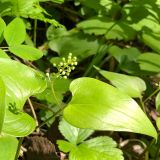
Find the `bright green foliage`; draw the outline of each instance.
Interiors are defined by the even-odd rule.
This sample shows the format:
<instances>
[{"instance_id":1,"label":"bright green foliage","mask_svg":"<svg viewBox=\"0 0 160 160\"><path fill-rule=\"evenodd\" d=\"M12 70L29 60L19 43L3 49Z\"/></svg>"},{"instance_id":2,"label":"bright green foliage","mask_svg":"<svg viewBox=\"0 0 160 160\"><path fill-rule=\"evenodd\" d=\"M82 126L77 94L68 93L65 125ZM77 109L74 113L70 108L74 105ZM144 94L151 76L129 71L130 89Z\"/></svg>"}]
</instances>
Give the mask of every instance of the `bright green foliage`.
<instances>
[{"instance_id":1,"label":"bright green foliage","mask_svg":"<svg viewBox=\"0 0 160 160\"><path fill-rule=\"evenodd\" d=\"M134 39L136 35L136 32L128 25L123 22L115 22L112 20L108 18L104 17L94 17L94 18L81 22L77 25L78 28L83 29L85 33L93 34L94 33L96 35L105 35L105 38L108 39L129 40Z\"/></svg>"},{"instance_id":2,"label":"bright green foliage","mask_svg":"<svg viewBox=\"0 0 160 160\"><path fill-rule=\"evenodd\" d=\"M160 117L158 117L156 121L156 124L159 130L160 130Z\"/></svg>"},{"instance_id":3,"label":"bright green foliage","mask_svg":"<svg viewBox=\"0 0 160 160\"><path fill-rule=\"evenodd\" d=\"M160 91L157 95L155 100L156 110L160 112Z\"/></svg>"},{"instance_id":4,"label":"bright green foliage","mask_svg":"<svg viewBox=\"0 0 160 160\"><path fill-rule=\"evenodd\" d=\"M114 141L110 138L106 136L101 137L97 137L86 141L83 141L90 136L93 132L93 130L77 128L68 123L63 119L60 123L59 126L60 131L69 142L62 140L58 140L57 143L60 150L66 153L69 152L69 160L100 160L98 159L107 160L123 160L122 153L122 151L116 148L117 145L115 141Z\"/></svg>"},{"instance_id":5,"label":"bright green foliage","mask_svg":"<svg viewBox=\"0 0 160 160\"><path fill-rule=\"evenodd\" d=\"M58 53L61 57L65 57L68 56L68 53L71 53L79 59L85 58L91 55L96 54L96 52L99 46L99 42L92 36L88 36L84 34L81 32L75 30L67 31L65 33L64 29L62 33L57 31L57 36L54 37L54 36L49 37L50 42L49 43L49 47L54 51ZM52 28L54 33L56 32L54 28ZM51 33L51 29L49 32Z\"/></svg>"},{"instance_id":6,"label":"bright green foliage","mask_svg":"<svg viewBox=\"0 0 160 160\"><path fill-rule=\"evenodd\" d=\"M70 143L75 144L75 145L80 143L82 142L92 134L93 134L94 131L90 129L83 129L77 128L71 125L63 119L60 123L59 125L59 129L61 133Z\"/></svg>"},{"instance_id":7,"label":"bright green foliage","mask_svg":"<svg viewBox=\"0 0 160 160\"><path fill-rule=\"evenodd\" d=\"M144 81L141 78L133 76L129 76L124 74L120 74L118 73L112 72L101 70L100 69L96 67L96 68L102 76L103 76L111 82L112 84L123 92L131 97L136 98L141 98L142 96L142 92L146 90L146 86Z\"/></svg>"},{"instance_id":8,"label":"bright green foliage","mask_svg":"<svg viewBox=\"0 0 160 160\"><path fill-rule=\"evenodd\" d=\"M0 137L1 135L2 129L4 121L5 114L5 110L6 104L5 103L6 89L4 82L0 79Z\"/></svg>"},{"instance_id":9,"label":"bright green foliage","mask_svg":"<svg viewBox=\"0 0 160 160\"><path fill-rule=\"evenodd\" d=\"M45 22L48 22L57 26L60 24L56 21L57 20L47 18L43 15L48 13L39 5L39 0L1 0L0 3L0 16L6 16L6 15L19 17L20 16L27 18L30 17L28 18L38 19Z\"/></svg>"},{"instance_id":10,"label":"bright green foliage","mask_svg":"<svg viewBox=\"0 0 160 160\"><path fill-rule=\"evenodd\" d=\"M18 141L17 140L15 137L7 136L1 136L0 139L0 159L3 160L14 160L16 153L18 145Z\"/></svg>"},{"instance_id":11,"label":"bright green foliage","mask_svg":"<svg viewBox=\"0 0 160 160\"><path fill-rule=\"evenodd\" d=\"M112 46L108 49L109 54L115 58L119 63L118 67L122 70L130 74L141 73L140 70L138 63L136 61L139 55L141 55L141 53L138 49L133 47L129 48L125 48L121 49L120 47L114 45Z\"/></svg>"},{"instance_id":12,"label":"bright green foliage","mask_svg":"<svg viewBox=\"0 0 160 160\"><path fill-rule=\"evenodd\" d=\"M39 72L32 69L18 62L8 59L4 58L0 58L0 76L5 83L6 89L6 98L5 96L6 107L5 105L6 111L2 132L5 133L15 136L23 136L27 135L32 132L35 128L35 121L28 115L22 111L23 106L27 99L28 98L32 95L41 92L45 89L46 85L45 79L43 75Z\"/></svg>"},{"instance_id":13,"label":"bright green foliage","mask_svg":"<svg viewBox=\"0 0 160 160\"><path fill-rule=\"evenodd\" d=\"M0 58L10 58L6 53L6 52L1 49L0 50Z\"/></svg>"},{"instance_id":14,"label":"bright green foliage","mask_svg":"<svg viewBox=\"0 0 160 160\"><path fill-rule=\"evenodd\" d=\"M160 62L159 64L160 60L160 55L159 55L155 53L146 52L148 53L141 54L138 58L138 60L141 70L152 72L159 73L160 71Z\"/></svg>"},{"instance_id":15,"label":"bright green foliage","mask_svg":"<svg viewBox=\"0 0 160 160\"><path fill-rule=\"evenodd\" d=\"M160 45L159 44L160 38L159 34L147 33L143 33L141 39L144 43L152 49L154 50L152 51L158 52L160 55Z\"/></svg>"},{"instance_id":16,"label":"bright green foliage","mask_svg":"<svg viewBox=\"0 0 160 160\"><path fill-rule=\"evenodd\" d=\"M9 47L9 50L16 55L21 58L26 60L30 60L33 61L38 59L42 57L43 56L43 52L38 49L28 45L15 45L17 46L13 46Z\"/></svg>"},{"instance_id":17,"label":"bright green foliage","mask_svg":"<svg viewBox=\"0 0 160 160\"><path fill-rule=\"evenodd\" d=\"M157 138L157 134L155 129L148 118L133 99L116 88L112 86L98 80L91 78L80 78L73 81L70 86L71 91L73 96L72 99L64 111L64 118L71 124L81 128L89 128L97 130L105 130L122 131L126 131L144 134Z\"/></svg>"},{"instance_id":18,"label":"bright green foliage","mask_svg":"<svg viewBox=\"0 0 160 160\"><path fill-rule=\"evenodd\" d=\"M0 30L0 38L1 38L4 30L6 26L5 22L4 21L1 17L0 20L0 27L1 25Z\"/></svg>"},{"instance_id":19,"label":"bright green foliage","mask_svg":"<svg viewBox=\"0 0 160 160\"><path fill-rule=\"evenodd\" d=\"M13 46L21 44L23 42L24 42L26 34L25 24L24 23L22 19L20 18L16 18L8 24L4 32L4 37L7 42L7 43L9 46Z\"/></svg>"}]
</instances>

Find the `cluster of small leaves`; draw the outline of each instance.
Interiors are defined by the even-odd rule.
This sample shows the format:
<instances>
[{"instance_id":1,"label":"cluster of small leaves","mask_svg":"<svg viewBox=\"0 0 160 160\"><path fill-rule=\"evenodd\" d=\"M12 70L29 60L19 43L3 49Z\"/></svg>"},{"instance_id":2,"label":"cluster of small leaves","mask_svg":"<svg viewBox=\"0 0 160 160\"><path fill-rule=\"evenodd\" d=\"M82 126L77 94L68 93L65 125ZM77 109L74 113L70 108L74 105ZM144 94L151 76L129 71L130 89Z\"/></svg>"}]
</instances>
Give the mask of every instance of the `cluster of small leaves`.
<instances>
[{"instance_id":1,"label":"cluster of small leaves","mask_svg":"<svg viewBox=\"0 0 160 160\"><path fill-rule=\"evenodd\" d=\"M78 64L77 59L78 58L74 56L73 58L72 53L69 53L68 57L67 58L67 59L63 57L61 62L58 64L55 63L53 64L55 68L56 67L58 70L57 74L56 72L56 77L58 78L62 78L67 79L67 78L70 74L72 70L75 70L75 66L79 65Z\"/></svg>"}]
</instances>

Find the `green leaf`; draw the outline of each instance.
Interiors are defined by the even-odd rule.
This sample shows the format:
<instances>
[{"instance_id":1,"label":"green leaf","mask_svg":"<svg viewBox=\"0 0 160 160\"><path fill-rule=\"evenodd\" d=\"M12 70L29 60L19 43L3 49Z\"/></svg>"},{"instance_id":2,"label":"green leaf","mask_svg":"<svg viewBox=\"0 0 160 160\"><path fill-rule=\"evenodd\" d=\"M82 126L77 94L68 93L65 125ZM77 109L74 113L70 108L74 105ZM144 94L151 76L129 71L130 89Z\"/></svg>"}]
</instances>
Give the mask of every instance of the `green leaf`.
<instances>
[{"instance_id":1,"label":"green leaf","mask_svg":"<svg viewBox=\"0 0 160 160\"><path fill-rule=\"evenodd\" d=\"M15 137L7 136L1 136L0 139L0 152L1 150L0 155L0 159L3 160L14 160L15 158L16 153L18 145L18 142L16 138Z\"/></svg>"},{"instance_id":2,"label":"green leaf","mask_svg":"<svg viewBox=\"0 0 160 160\"><path fill-rule=\"evenodd\" d=\"M160 91L157 95L155 100L156 110L160 112Z\"/></svg>"},{"instance_id":3,"label":"green leaf","mask_svg":"<svg viewBox=\"0 0 160 160\"><path fill-rule=\"evenodd\" d=\"M17 137L24 137L28 135L34 131L36 126L36 122L35 121L32 117L27 114L20 111L8 110L6 112L5 120L4 118L3 133L4 133L8 135L11 135Z\"/></svg>"},{"instance_id":4,"label":"green leaf","mask_svg":"<svg viewBox=\"0 0 160 160\"><path fill-rule=\"evenodd\" d=\"M6 58L10 59L10 58L6 53L6 52L1 49L0 50L0 58Z\"/></svg>"},{"instance_id":5,"label":"green leaf","mask_svg":"<svg viewBox=\"0 0 160 160\"><path fill-rule=\"evenodd\" d=\"M43 56L43 52L36 48L28 45L15 45L17 46L13 46L9 47L9 50L16 55L21 58L26 60L30 60L33 61L39 59Z\"/></svg>"},{"instance_id":6,"label":"green leaf","mask_svg":"<svg viewBox=\"0 0 160 160\"><path fill-rule=\"evenodd\" d=\"M130 97L137 98L142 96L142 92L146 90L146 86L144 81L140 78L135 76L131 76L123 74L116 73L102 70L96 67L95 67L101 75L105 77L107 79L116 87L126 94L130 96Z\"/></svg>"},{"instance_id":7,"label":"green leaf","mask_svg":"<svg viewBox=\"0 0 160 160\"><path fill-rule=\"evenodd\" d=\"M86 160L84 159L91 160L100 160L98 159L105 160L124 160L123 155L122 157L122 152L121 150L116 148L116 143L110 138L106 136L102 136L104 137L97 137L90 140L86 141L78 146L74 148L75 149L71 151L69 155L69 160Z\"/></svg>"},{"instance_id":8,"label":"green leaf","mask_svg":"<svg viewBox=\"0 0 160 160\"><path fill-rule=\"evenodd\" d=\"M69 142L73 144L77 144L82 142L92 134L93 134L94 131L89 129L83 129L77 128L73 126L67 122L63 119L60 123L59 125L59 129L61 133Z\"/></svg>"},{"instance_id":9,"label":"green leaf","mask_svg":"<svg viewBox=\"0 0 160 160\"><path fill-rule=\"evenodd\" d=\"M4 58L0 58L0 76L5 83L6 87L7 97L6 96L7 106L9 106L11 102L11 104L17 103L16 104L16 108L21 110L26 100L32 95L42 92L46 87L46 81L45 77L42 73L31 68L22 64L22 63L9 59Z\"/></svg>"},{"instance_id":10,"label":"green leaf","mask_svg":"<svg viewBox=\"0 0 160 160\"><path fill-rule=\"evenodd\" d=\"M58 148L65 153L69 152L74 149L75 145L72 144L72 143L62 140L57 140Z\"/></svg>"},{"instance_id":11,"label":"green leaf","mask_svg":"<svg viewBox=\"0 0 160 160\"><path fill-rule=\"evenodd\" d=\"M84 32L90 34L101 35L105 35L105 38L108 39L115 39L122 40L122 39L126 40L130 40L135 38L136 34L135 30L134 30L127 24L126 24L123 22L122 21L116 22L109 18L103 17L93 17L93 18L80 22L77 26L78 28L83 29Z\"/></svg>"},{"instance_id":12,"label":"green leaf","mask_svg":"<svg viewBox=\"0 0 160 160\"><path fill-rule=\"evenodd\" d=\"M2 129L4 121L5 113L5 104L6 106L5 102L6 90L5 85L1 78L0 79L0 137L1 135Z\"/></svg>"},{"instance_id":13,"label":"green leaf","mask_svg":"<svg viewBox=\"0 0 160 160\"><path fill-rule=\"evenodd\" d=\"M152 49L154 50L152 51L158 52L160 55L160 45L159 44L160 38L159 34L147 33L143 33L141 37L141 40L148 46Z\"/></svg>"},{"instance_id":14,"label":"green leaf","mask_svg":"<svg viewBox=\"0 0 160 160\"><path fill-rule=\"evenodd\" d=\"M60 33L59 31L59 37L58 35L55 37L51 36L54 38L50 41L49 42L49 46L51 49L52 50L58 53L61 57L65 57L68 56L69 53L71 53L75 56L76 56L80 59L82 59L88 57L88 56L96 54L100 44L95 38L94 36L85 35L85 34L79 31L74 30L70 30L70 31ZM55 33L55 30L53 30L53 33Z\"/></svg>"},{"instance_id":15,"label":"green leaf","mask_svg":"<svg viewBox=\"0 0 160 160\"><path fill-rule=\"evenodd\" d=\"M25 24L24 23L22 19L20 18L16 18L10 22L5 29L4 33L4 37L7 42L8 45L11 46L18 45L22 43L23 42L24 42L26 34Z\"/></svg>"},{"instance_id":16,"label":"green leaf","mask_svg":"<svg viewBox=\"0 0 160 160\"><path fill-rule=\"evenodd\" d=\"M157 133L151 122L138 105L133 99L116 88L112 86L98 80L91 78L80 78L73 81L70 86L71 91L73 96L72 99L68 105L64 110L63 114L65 119L66 120L73 125L80 128L88 128L96 130L102 130L121 131L125 131L139 133L148 135L157 138Z\"/></svg>"},{"instance_id":17,"label":"green leaf","mask_svg":"<svg viewBox=\"0 0 160 160\"><path fill-rule=\"evenodd\" d=\"M24 105L26 101L31 95L42 92L45 89L46 85L45 77L39 72L31 68L24 65L19 62L4 58L0 58L0 76L5 83L6 89L6 95L5 99L6 105L6 111L3 125L2 132L14 136L22 137L27 135L31 133L35 128L35 121L30 116L25 113L22 112L22 108Z\"/></svg>"},{"instance_id":18,"label":"green leaf","mask_svg":"<svg viewBox=\"0 0 160 160\"><path fill-rule=\"evenodd\" d=\"M0 30L0 39L2 36L3 32L5 29L6 25L3 19L0 17L0 27L1 25Z\"/></svg>"},{"instance_id":19,"label":"green leaf","mask_svg":"<svg viewBox=\"0 0 160 160\"><path fill-rule=\"evenodd\" d=\"M158 117L156 121L156 124L159 130L160 130L160 117Z\"/></svg>"},{"instance_id":20,"label":"green leaf","mask_svg":"<svg viewBox=\"0 0 160 160\"><path fill-rule=\"evenodd\" d=\"M146 71L159 73L160 71L160 62L159 64L160 60L160 55L159 55L155 53L151 53L147 52L147 53L142 54L138 57L138 61L141 69L142 70Z\"/></svg>"}]
</instances>

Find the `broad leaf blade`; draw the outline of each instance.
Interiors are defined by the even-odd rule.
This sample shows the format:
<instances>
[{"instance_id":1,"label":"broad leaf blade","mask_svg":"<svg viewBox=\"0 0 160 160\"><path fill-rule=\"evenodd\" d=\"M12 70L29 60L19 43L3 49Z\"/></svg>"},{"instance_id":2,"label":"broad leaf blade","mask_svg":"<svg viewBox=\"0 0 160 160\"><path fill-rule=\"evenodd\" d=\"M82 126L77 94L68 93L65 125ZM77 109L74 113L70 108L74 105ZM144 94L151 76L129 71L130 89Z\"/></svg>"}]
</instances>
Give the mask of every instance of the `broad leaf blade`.
<instances>
[{"instance_id":1,"label":"broad leaf blade","mask_svg":"<svg viewBox=\"0 0 160 160\"><path fill-rule=\"evenodd\" d=\"M69 142L73 144L77 144L82 142L91 135L94 131L89 129L83 129L77 128L73 126L67 122L64 119L60 122L59 129L61 133Z\"/></svg>"},{"instance_id":2,"label":"broad leaf blade","mask_svg":"<svg viewBox=\"0 0 160 160\"><path fill-rule=\"evenodd\" d=\"M0 58L6 58L10 59L10 58L1 48L0 50Z\"/></svg>"},{"instance_id":3,"label":"broad leaf blade","mask_svg":"<svg viewBox=\"0 0 160 160\"><path fill-rule=\"evenodd\" d=\"M131 97L135 98L139 97L140 99L142 92L146 90L146 86L144 81L140 78L139 77L131 76L123 74L116 73L102 70L96 67L96 68L102 76L103 76L111 82L112 84L123 92L130 96Z\"/></svg>"},{"instance_id":4,"label":"broad leaf blade","mask_svg":"<svg viewBox=\"0 0 160 160\"><path fill-rule=\"evenodd\" d=\"M22 108L25 102L29 96L42 92L46 87L46 81L44 76L41 72L37 71L18 62L13 60L4 58L0 58L0 76L3 80L5 82L7 94L7 104L9 107L9 103L16 103L16 107L20 109Z\"/></svg>"},{"instance_id":5,"label":"broad leaf blade","mask_svg":"<svg viewBox=\"0 0 160 160\"><path fill-rule=\"evenodd\" d=\"M151 53L147 52L148 53L141 54L138 58L138 60L141 70L152 72L159 73L160 71L160 62L159 64L160 60L160 55L159 55L155 53Z\"/></svg>"},{"instance_id":6,"label":"broad leaf blade","mask_svg":"<svg viewBox=\"0 0 160 160\"><path fill-rule=\"evenodd\" d=\"M68 122L77 127L82 128L88 128L96 130L104 130L121 131L125 131L139 133L148 135L157 138L157 133L151 122L138 105L133 99L116 88L112 86L98 80L90 78L80 78L75 80L71 83L70 88L73 96L71 101L65 109L64 112L64 117Z\"/></svg>"},{"instance_id":7,"label":"broad leaf blade","mask_svg":"<svg viewBox=\"0 0 160 160\"><path fill-rule=\"evenodd\" d=\"M4 121L5 113L5 107L6 103L5 103L6 89L5 85L1 78L0 79L0 134L1 134Z\"/></svg>"},{"instance_id":8,"label":"broad leaf blade","mask_svg":"<svg viewBox=\"0 0 160 160\"><path fill-rule=\"evenodd\" d=\"M89 140L81 144L77 147L75 147L75 149L70 152L69 157L70 160L85 160L83 159L92 160L100 160L98 159L105 160L124 160L123 155L122 157L122 152L121 150L116 148L116 143L110 138L106 136L102 136L104 137L97 137Z\"/></svg>"},{"instance_id":9,"label":"broad leaf blade","mask_svg":"<svg viewBox=\"0 0 160 160\"><path fill-rule=\"evenodd\" d=\"M1 25L0 30L0 38L1 38L4 30L6 26L6 25L3 19L0 17L0 27Z\"/></svg>"},{"instance_id":10,"label":"broad leaf blade","mask_svg":"<svg viewBox=\"0 0 160 160\"><path fill-rule=\"evenodd\" d=\"M19 112L19 114L16 110L17 113L14 113L14 109L12 112L8 110L7 110L4 123L3 129L3 133L7 133L6 134L18 137L23 137L28 135L34 131L36 126L35 120L27 114L22 112Z\"/></svg>"},{"instance_id":11,"label":"broad leaf blade","mask_svg":"<svg viewBox=\"0 0 160 160\"><path fill-rule=\"evenodd\" d=\"M155 100L156 110L160 112L160 91L157 95Z\"/></svg>"},{"instance_id":12,"label":"broad leaf blade","mask_svg":"<svg viewBox=\"0 0 160 160\"><path fill-rule=\"evenodd\" d=\"M12 21L11 21L5 29L4 33L4 37L7 42L8 45L11 46L18 45L22 43L23 42L24 42L26 34L25 24L24 23L22 19L20 18L16 18Z\"/></svg>"},{"instance_id":13,"label":"broad leaf blade","mask_svg":"<svg viewBox=\"0 0 160 160\"><path fill-rule=\"evenodd\" d=\"M0 139L0 159L3 160L14 160L15 158L16 153L18 145L18 142L16 138L15 137L7 136L1 136Z\"/></svg>"},{"instance_id":14,"label":"broad leaf blade","mask_svg":"<svg viewBox=\"0 0 160 160\"><path fill-rule=\"evenodd\" d=\"M38 59L42 57L43 56L43 52L38 49L28 45L15 45L17 46L13 46L9 47L9 50L16 55L21 58L26 60L30 60L33 61Z\"/></svg>"},{"instance_id":15,"label":"broad leaf blade","mask_svg":"<svg viewBox=\"0 0 160 160\"><path fill-rule=\"evenodd\" d=\"M69 152L74 149L75 145L74 145L71 143L63 140L59 140L57 141L58 147L59 149L65 153Z\"/></svg>"}]
</instances>

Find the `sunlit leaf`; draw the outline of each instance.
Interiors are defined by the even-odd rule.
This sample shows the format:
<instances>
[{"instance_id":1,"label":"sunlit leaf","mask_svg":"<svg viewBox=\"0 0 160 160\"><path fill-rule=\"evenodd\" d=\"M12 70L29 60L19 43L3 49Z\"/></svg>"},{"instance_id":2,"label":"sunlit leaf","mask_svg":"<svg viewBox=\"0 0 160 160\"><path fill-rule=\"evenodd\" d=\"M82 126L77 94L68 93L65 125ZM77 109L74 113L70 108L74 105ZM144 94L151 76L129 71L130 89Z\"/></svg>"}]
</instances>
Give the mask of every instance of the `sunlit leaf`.
<instances>
[{"instance_id":1,"label":"sunlit leaf","mask_svg":"<svg viewBox=\"0 0 160 160\"><path fill-rule=\"evenodd\" d=\"M9 47L9 50L16 55L21 58L26 60L30 60L33 61L38 59L42 57L43 56L43 52L40 50L34 47L27 45L15 45L17 46L13 46Z\"/></svg>"},{"instance_id":2,"label":"sunlit leaf","mask_svg":"<svg viewBox=\"0 0 160 160\"><path fill-rule=\"evenodd\" d=\"M155 102L156 107L157 111L159 111L160 113L160 92L159 92L156 97Z\"/></svg>"},{"instance_id":3,"label":"sunlit leaf","mask_svg":"<svg viewBox=\"0 0 160 160\"><path fill-rule=\"evenodd\" d=\"M4 33L4 37L10 47L11 46L18 45L22 43L23 42L24 42L26 34L25 24L24 23L22 19L20 18L16 18L14 19L9 23L5 29Z\"/></svg>"},{"instance_id":4,"label":"sunlit leaf","mask_svg":"<svg viewBox=\"0 0 160 160\"><path fill-rule=\"evenodd\" d=\"M77 128L73 126L67 122L64 119L60 122L59 129L61 133L67 140L73 144L77 144L82 142L91 135L94 131L89 129L83 129Z\"/></svg>"},{"instance_id":5,"label":"sunlit leaf","mask_svg":"<svg viewBox=\"0 0 160 160\"><path fill-rule=\"evenodd\" d=\"M121 131L125 131L139 133L148 135L157 138L157 134L155 129L150 121L135 101L127 95L122 92L116 88L110 85L95 79L91 78L80 78L73 81L70 86L71 91L73 96L72 99L68 105L64 110L64 117L68 122L77 127L82 128L88 128L96 130L106 130Z\"/></svg>"},{"instance_id":6,"label":"sunlit leaf","mask_svg":"<svg viewBox=\"0 0 160 160\"><path fill-rule=\"evenodd\" d=\"M16 110L18 111L14 111L14 108L12 111L8 110L7 109L4 121L3 129L3 133L7 133L6 134L18 137L23 137L28 135L34 131L36 126L35 120L27 114L23 112Z\"/></svg>"},{"instance_id":7,"label":"sunlit leaf","mask_svg":"<svg viewBox=\"0 0 160 160\"><path fill-rule=\"evenodd\" d=\"M121 150L116 148L116 143L110 138L106 136L102 136L104 137L97 137L84 142L78 146L77 145L74 149L73 148L69 154L69 159L72 160L91 160L100 160L98 159L105 160L124 160L123 155L122 157L122 152Z\"/></svg>"},{"instance_id":8,"label":"sunlit leaf","mask_svg":"<svg viewBox=\"0 0 160 160\"><path fill-rule=\"evenodd\" d=\"M149 52L142 54L138 57L138 61L141 69L145 71L155 72L159 73L160 71L160 62L159 64L160 60L160 55L159 55L155 53L152 53Z\"/></svg>"},{"instance_id":9,"label":"sunlit leaf","mask_svg":"<svg viewBox=\"0 0 160 160\"><path fill-rule=\"evenodd\" d=\"M123 74L112 72L102 70L96 67L96 68L100 74L110 81L112 84L123 92L130 96L131 97L135 98L139 97L139 99L142 95L142 92L146 90L146 86L144 81L140 78L135 76L131 76Z\"/></svg>"},{"instance_id":10,"label":"sunlit leaf","mask_svg":"<svg viewBox=\"0 0 160 160\"><path fill-rule=\"evenodd\" d=\"M1 134L4 121L5 113L5 107L6 103L5 103L6 89L5 85L1 78L0 79L0 134Z\"/></svg>"},{"instance_id":11,"label":"sunlit leaf","mask_svg":"<svg viewBox=\"0 0 160 160\"><path fill-rule=\"evenodd\" d=\"M15 158L16 153L18 145L18 142L16 138L15 137L7 136L1 136L0 139L0 159L3 160L14 160Z\"/></svg>"},{"instance_id":12,"label":"sunlit leaf","mask_svg":"<svg viewBox=\"0 0 160 160\"><path fill-rule=\"evenodd\" d=\"M1 49L0 50L0 58L10 58L6 53L6 52Z\"/></svg>"}]
</instances>

